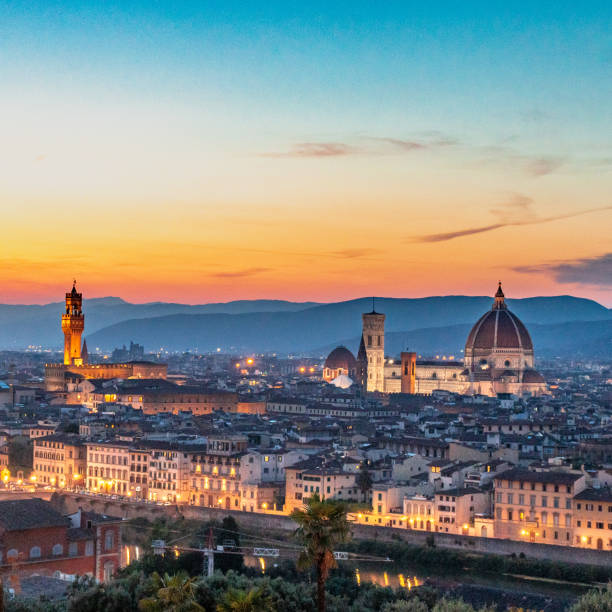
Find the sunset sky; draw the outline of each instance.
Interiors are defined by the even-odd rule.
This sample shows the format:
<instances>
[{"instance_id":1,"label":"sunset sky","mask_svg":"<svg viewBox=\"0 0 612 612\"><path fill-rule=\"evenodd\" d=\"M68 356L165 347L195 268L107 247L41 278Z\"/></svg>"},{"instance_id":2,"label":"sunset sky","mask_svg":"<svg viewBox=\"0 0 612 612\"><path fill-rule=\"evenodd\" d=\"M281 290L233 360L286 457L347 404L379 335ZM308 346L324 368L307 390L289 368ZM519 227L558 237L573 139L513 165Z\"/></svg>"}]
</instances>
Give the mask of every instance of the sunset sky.
<instances>
[{"instance_id":1,"label":"sunset sky","mask_svg":"<svg viewBox=\"0 0 612 612\"><path fill-rule=\"evenodd\" d=\"M119 296L130 301L176 301L193 303L258 298L329 301L372 295L407 297L447 294L491 295L501 278L508 297L565 294L590 297L612 307L612 3L606 2L253 2L0 2L0 90L1 94L0 201L0 303L42 303L60 300L75 276L86 297Z\"/></svg>"}]
</instances>

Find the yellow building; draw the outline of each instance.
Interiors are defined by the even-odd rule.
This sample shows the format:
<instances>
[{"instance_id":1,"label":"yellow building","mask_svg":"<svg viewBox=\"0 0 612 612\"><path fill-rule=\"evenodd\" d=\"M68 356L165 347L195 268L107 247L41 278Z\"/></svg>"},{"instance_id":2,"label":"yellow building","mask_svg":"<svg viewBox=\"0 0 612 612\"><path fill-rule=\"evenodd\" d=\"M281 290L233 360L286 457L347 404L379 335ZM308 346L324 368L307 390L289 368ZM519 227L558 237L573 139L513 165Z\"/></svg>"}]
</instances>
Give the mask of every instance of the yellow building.
<instances>
[{"instance_id":1,"label":"yellow building","mask_svg":"<svg viewBox=\"0 0 612 612\"><path fill-rule=\"evenodd\" d=\"M497 538L570 546L573 539L572 509L573 497L586 488L586 476L580 472L557 471L530 471L523 468L516 468L497 475L494 480L494 531Z\"/></svg>"},{"instance_id":2,"label":"yellow building","mask_svg":"<svg viewBox=\"0 0 612 612\"><path fill-rule=\"evenodd\" d=\"M194 455L191 465L189 500L191 504L210 507L221 507L227 509L241 509L240 473L241 459L245 454L247 449L247 437L240 435L233 435L220 438L209 438L206 450Z\"/></svg>"},{"instance_id":3,"label":"yellow building","mask_svg":"<svg viewBox=\"0 0 612 612\"><path fill-rule=\"evenodd\" d=\"M573 502L574 534L574 546L584 548L612 551L612 490L609 486L596 489L592 488L586 489L575 496Z\"/></svg>"},{"instance_id":4,"label":"yellow building","mask_svg":"<svg viewBox=\"0 0 612 612\"><path fill-rule=\"evenodd\" d=\"M94 492L127 496L130 489L130 441L114 441L112 442L87 442L87 489Z\"/></svg>"},{"instance_id":5,"label":"yellow building","mask_svg":"<svg viewBox=\"0 0 612 612\"><path fill-rule=\"evenodd\" d=\"M85 478L87 461L86 448L82 440L77 435L61 434L55 434L48 436L34 438L33 443L33 467L32 480L39 484L71 489L85 487Z\"/></svg>"}]
</instances>

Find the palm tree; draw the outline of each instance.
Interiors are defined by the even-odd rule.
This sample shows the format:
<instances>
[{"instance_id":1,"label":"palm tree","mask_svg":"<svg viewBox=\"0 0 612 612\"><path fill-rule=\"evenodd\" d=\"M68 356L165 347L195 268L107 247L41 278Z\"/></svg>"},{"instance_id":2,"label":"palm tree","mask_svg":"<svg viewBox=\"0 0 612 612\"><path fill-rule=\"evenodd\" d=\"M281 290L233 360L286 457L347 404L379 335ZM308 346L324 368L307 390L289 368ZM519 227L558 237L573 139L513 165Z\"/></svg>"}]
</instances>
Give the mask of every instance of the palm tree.
<instances>
[{"instance_id":1,"label":"palm tree","mask_svg":"<svg viewBox=\"0 0 612 612\"><path fill-rule=\"evenodd\" d=\"M156 595L143 599L139 603L139 609L143 612L204 612L204 608L196 602L193 583L196 578L191 578L184 572L180 572L170 577L166 572L162 578L156 572L153 576L154 583L157 589Z\"/></svg>"},{"instance_id":2,"label":"palm tree","mask_svg":"<svg viewBox=\"0 0 612 612\"><path fill-rule=\"evenodd\" d=\"M270 597L264 595L262 588L251 588L248 592L240 589L231 589L226 592L223 599L217 606L217 612L274 612L274 608Z\"/></svg>"},{"instance_id":3,"label":"palm tree","mask_svg":"<svg viewBox=\"0 0 612 612\"><path fill-rule=\"evenodd\" d=\"M333 554L336 545L347 540L350 534L350 528L344 503L333 500L321 500L316 493L305 501L305 510L295 509L290 516L299 526L296 530L295 535L304 544L305 548L298 558L298 568L303 569L314 566L317 574L317 607L319 612L325 612L326 605L325 596L325 584L331 569L338 566Z\"/></svg>"}]
</instances>

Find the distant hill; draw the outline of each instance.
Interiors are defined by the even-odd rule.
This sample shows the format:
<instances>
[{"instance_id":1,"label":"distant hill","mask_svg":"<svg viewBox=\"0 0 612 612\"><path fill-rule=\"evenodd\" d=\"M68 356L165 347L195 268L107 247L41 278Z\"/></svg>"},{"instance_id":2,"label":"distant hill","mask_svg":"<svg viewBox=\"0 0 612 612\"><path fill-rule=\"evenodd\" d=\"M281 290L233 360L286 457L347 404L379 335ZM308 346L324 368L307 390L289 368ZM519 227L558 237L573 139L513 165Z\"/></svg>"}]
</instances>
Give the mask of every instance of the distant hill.
<instances>
[{"instance_id":1,"label":"distant hill","mask_svg":"<svg viewBox=\"0 0 612 612\"><path fill-rule=\"evenodd\" d=\"M89 347L111 348L132 339L152 349L162 347L173 350L191 350L208 351L220 347L224 350L252 351L309 352L340 342L344 338L357 339L361 326L361 313L371 310L372 305L370 297L355 300L316 306L291 312L254 312L242 314L174 314L160 317L132 319L109 326L87 336ZM478 317L491 307L491 297L446 296L417 299L376 298L376 310L386 314L386 326L389 342L395 342L394 332L399 333L397 349L391 343L388 347L396 353L407 343L421 353L426 351L425 346L439 345L442 351L457 351L462 347L470 327ZM536 333L537 327L580 322L612 321L611 311L593 301L567 296L508 300L509 307ZM553 332L547 343L553 348L570 341ZM570 326L565 333L581 335L580 326Z\"/></svg>"},{"instance_id":2,"label":"distant hill","mask_svg":"<svg viewBox=\"0 0 612 612\"><path fill-rule=\"evenodd\" d=\"M566 355L585 357L612 358L612 320L605 321L583 321L560 323L550 325L532 324L528 326L535 347L536 357L548 357ZM390 356L399 356L400 352L407 349L424 356L452 356L456 359L462 359L465 342L471 327L468 323L451 326L428 328L399 332L385 333L385 352ZM313 350L314 355L326 355L338 345L344 345L355 354L359 346L360 336L349 337Z\"/></svg>"},{"instance_id":3,"label":"distant hill","mask_svg":"<svg viewBox=\"0 0 612 612\"><path fill-rule=\"evenodd\" d=\"M85 299L83 305L87 334L122 321L135 318L148 318L181 313L226 313L237 314L257 312L271 312L296 311L319 304L312 302L297 303L280 300L247 300L199 305L191 305L157 302L141 304L133 304L116 297ZM43 305L10 305L0 304L0 348L21 348L31 345L41 345L47 347L60 347L63 343L59 321L65 305L60 302Z\"/></svg>"}]
</instances>

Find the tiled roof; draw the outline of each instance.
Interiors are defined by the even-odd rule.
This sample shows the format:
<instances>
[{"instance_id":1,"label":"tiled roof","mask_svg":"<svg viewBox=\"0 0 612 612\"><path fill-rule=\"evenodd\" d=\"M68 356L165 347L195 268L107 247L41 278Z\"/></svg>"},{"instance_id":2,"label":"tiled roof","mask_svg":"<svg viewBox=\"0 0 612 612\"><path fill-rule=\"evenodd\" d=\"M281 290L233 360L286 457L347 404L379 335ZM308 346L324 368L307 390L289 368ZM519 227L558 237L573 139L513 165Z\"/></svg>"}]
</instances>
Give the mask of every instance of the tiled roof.
<instances>
[{"instance_id":1,"label":"tiled roof","mask_svg":"<svg viewBox=\"0 0 612 612\"><path fill-rule=\"evenodd\" d=\"M38 498L16 500L0 501L0 524L6 531L18 531L38 528L68 526L70 523L69 519L64 516L53 508L50 503Z\"/></svg>"}]
</instances>

